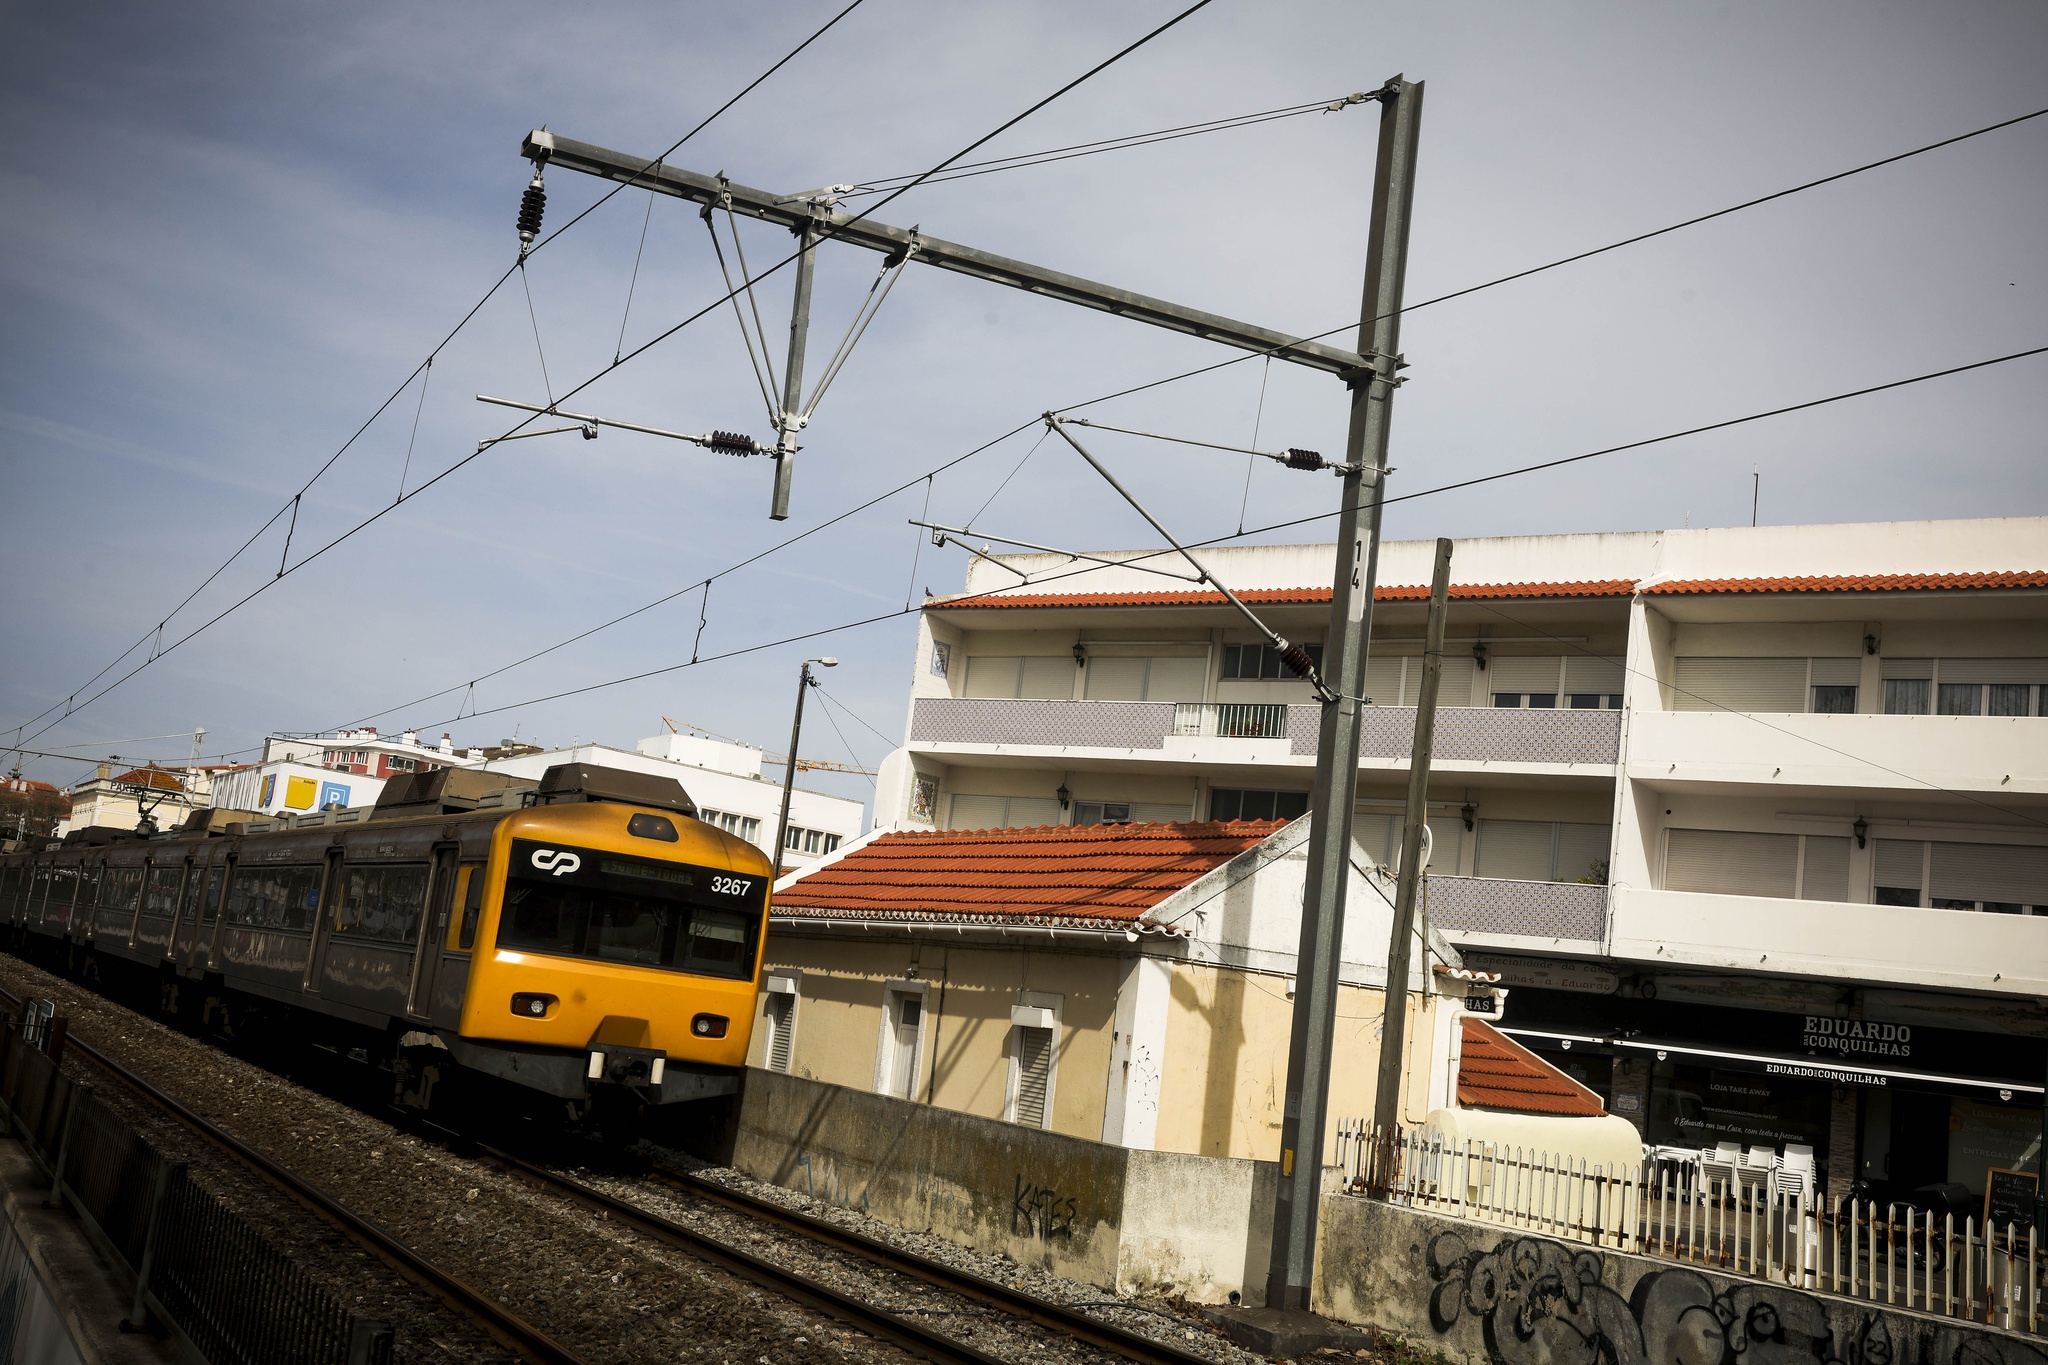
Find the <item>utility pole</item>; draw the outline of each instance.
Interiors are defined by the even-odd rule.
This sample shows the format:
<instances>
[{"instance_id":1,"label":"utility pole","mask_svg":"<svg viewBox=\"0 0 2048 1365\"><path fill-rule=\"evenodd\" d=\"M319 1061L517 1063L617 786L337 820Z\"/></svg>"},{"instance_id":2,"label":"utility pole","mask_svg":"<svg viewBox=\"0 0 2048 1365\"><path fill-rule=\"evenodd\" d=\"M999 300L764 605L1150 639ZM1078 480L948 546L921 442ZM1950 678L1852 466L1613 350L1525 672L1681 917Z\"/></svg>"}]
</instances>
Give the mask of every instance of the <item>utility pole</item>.
<instances>
[{"instance_id":1,"label":"utility pole","mask_svg":"<svg viewBox=\"0 0 2048 1365\"><path fill-rule=\"evenodd\" d=\"M1312 1280L1347 884L1351 864L1353 809L1362 732L1362 707L1387 460L1391 403L1399 378L1399 328L1423 86L1396 75L1380 90L1381 120L1359 344L1365 367L1347 376L1351 407L1343 480L1332 613L1325 649L1325 675L1339 694L1322 709L1281 1138L1280 1167L1266 1305L1274 1310L1307 1309Z\"/></svg>"},{"instance_id":2,"label":"utility pole","mask_svg":"<svg viewBox=\"0 0 2048 1365\"><path fill-rule=\"evenodd\" d=\"M815 218L807 217L797 230L801 245L796 267L793 308L785 373L783 406L777 421L777 444L774 451L775 473L770 517L775 520L787 520L797 436L802 427L802 384L818 234Z\"/></svg>"},{"instance_id":3,"label":"utility pole","mask_svg":"<svg viewBox=\"0 0 2048 1365\"><path fill-rule=\"evenodd\" d=\"M1396 898L1389 948L1374 1116L1374 1137L1384 1144L1398 1125L1406 1045L1407 993L1426 825L1426 802L1433 746L1433 735L1442 657L1453 541L1438 538L1424 653L1424 668L1418 698Z\"/></svg>"},{"instance_id":4,"label":"utility pole","mask_svg":"<svg viewBox=\"0 0 2048 1365\"><path fill-rule=\"evenodd\" d=\"M826 667L837 667L838 659L828 656L808 659L801 666L784 787L775 839L773 859L774 872L772 880L778 880L782 874L794 781L798 768L797 761L806 691L817 683L811 676L811 664L816 663Z\"/></svg>"}]
</instances>

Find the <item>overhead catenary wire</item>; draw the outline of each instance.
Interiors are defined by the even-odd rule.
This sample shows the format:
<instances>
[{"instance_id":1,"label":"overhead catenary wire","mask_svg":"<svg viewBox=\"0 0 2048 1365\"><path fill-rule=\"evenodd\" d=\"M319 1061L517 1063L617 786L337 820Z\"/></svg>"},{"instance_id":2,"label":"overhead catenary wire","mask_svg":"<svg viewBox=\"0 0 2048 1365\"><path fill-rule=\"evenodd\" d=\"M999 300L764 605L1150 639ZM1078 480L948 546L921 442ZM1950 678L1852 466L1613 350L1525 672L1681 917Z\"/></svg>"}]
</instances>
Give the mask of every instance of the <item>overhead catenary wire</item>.
<instances>
[{"instance_id":1,"label":"overhead catenary wire","mask_svg":"<svg viewBox=\"0 0 2048 1365\"><path fill-rule=\"evenodd\" d=\"M975 150L1193 15L1214 1L1198 0L1193 4L1076 77L933 168L930 175ZM401 504L395 503L372 514L279 573L278 580L311 562L366 529ZM635 359L718 308L727 300L722 297L690 314L629 353L624 359ZM492 441L483 442L476 451L461 458L408 497L416 496L463 468L489 448L531 424L531 416ZM164 654L188 642L274 585L266 582L166 648ZM916 181L888 194L869 210L819 232L817 241L827 241L862 219L867 212L876 211L916 186ZM66 713L57 723L131 679L154 662L157 655L90 696L83 704L67 705ZM809 248L808 244L742 284L745 289L794 262ZM560 396L564 402L607 375L615 365L590 376ZM557 401L551 396L550 407Z\"/></svg>"},{"instance_id":2,"label":"overhead catenary wire","mask_svg":"<svg viewBox=\"0 0 2048 1365\"><path fill-rule=\"evenodd\" d=\"M17 739L30 726L65 705L67 718L74 708L69 704L151 638L225 572L347 452L436 357L459 335L520 267L518 262L507 268L349 437L321 464L297 492L183 598L157 624L60 701L13 728ZM700 121L634 177L621 182L521 254L521 261L567 232L686 143L788 64L866 1L852 0L811 34Z\"/></svg>"}]
</instances>

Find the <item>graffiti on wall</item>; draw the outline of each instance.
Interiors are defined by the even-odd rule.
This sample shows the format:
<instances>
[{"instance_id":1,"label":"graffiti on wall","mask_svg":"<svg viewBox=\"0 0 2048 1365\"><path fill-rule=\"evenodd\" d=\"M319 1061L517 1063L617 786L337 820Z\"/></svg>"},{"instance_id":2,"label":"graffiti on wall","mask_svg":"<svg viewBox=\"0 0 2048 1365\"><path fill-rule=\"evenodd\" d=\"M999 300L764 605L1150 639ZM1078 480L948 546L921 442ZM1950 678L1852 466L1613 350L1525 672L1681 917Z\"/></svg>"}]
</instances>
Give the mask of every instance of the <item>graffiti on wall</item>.
<instances>
[{"instance_id":1,"label":"graffiti on wall","mask_svg":"<svg viewBox=\"0 0 2048 1365\"><path fill-rule=\"evenodd\" d=\"M1061 1196L1056 1189L1035 1184L1017 1173L1014 1178L1014 1189L1011 1219L1012 1236L1034 1237L1046 1241L1071 1237L1078 1206L1077 1199Z\"/></svg>"},{"instance_id":2,"label":"graffiti on wall","mask_svg":"<svg viewBox=\"0 0 2048 1365\"><path fill-rule=\"evenodd\" d=\"M1460 1233L1439 1232L1428 1247L1430 1324L1442 1335L1469 1318L1480 1326L1488 1356L1497 1365L2048 1365L2048 1351L2008 1337L1950 1329L1927 1333L1923 1341L1894 1341L1892 1325L1900 1320L1864 1310L1854 1331L1838 1335L1822 1299L1783 1286L1741 1281L1719 1289L1706 1276L1690 1269L1659 1270L1640 1279L1627 1299L1603 1282L1603 1258L1594 1250L1537 1237L1507 1237L1488 1250L1471 1250Z\"/></svg>"}]
</instances>

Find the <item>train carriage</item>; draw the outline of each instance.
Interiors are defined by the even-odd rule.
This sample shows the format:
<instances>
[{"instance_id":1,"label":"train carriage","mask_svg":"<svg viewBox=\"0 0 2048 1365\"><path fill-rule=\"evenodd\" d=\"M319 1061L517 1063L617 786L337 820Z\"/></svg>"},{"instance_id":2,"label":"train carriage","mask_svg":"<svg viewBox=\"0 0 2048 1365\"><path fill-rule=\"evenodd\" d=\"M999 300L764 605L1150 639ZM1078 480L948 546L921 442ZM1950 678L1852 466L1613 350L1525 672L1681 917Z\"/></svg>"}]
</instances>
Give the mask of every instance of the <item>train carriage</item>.
<instances>
[{"instance_id":1,"label":"train carriage","mask_svg":"<svg viewBox=\"0 0 2048 1365\"><path fill-rule=\"evenodd\" d=\"M584 765L561 765L535 785L455 767L391 782L376 808L226 824L223 811L198 811L181 831L148 839L93 831L37 852L0 857L0 918L26 950L82 968L156 972L166 1005L234 1033L258 1028L327 1043L350 1036L395 1063L402 1099L425 1106L438 1082L464 1072L489 1076L584 1111L603 1095L661 1105L734 1093L747 1050L773 868L756 847L704 822L675 780Z\"/></svg>"}]
</instances>

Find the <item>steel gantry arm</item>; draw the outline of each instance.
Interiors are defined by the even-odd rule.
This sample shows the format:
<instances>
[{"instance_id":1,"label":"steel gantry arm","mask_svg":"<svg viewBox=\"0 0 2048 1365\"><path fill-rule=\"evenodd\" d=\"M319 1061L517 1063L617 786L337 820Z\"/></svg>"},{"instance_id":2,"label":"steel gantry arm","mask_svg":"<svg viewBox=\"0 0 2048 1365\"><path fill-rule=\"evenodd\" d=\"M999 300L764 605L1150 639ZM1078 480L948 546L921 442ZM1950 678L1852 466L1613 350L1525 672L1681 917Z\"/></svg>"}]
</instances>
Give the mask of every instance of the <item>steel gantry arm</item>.
<instances>
[{"instance_id":1,"label":"steel gantry arm","mask_svg":"<svg viewBox=\"0 0 2048 1365\"><path fill-rule=\"evenodd\" d=\"M820 202L817 195L779 195L570 139L538 129L527 135L521 153L538 163L630 183L697 203L730 206L732 212L800 232L814 230L820 239L841 241L889 255L906 252L922 263L1070 303L1077 304L1348 378L1371 367L1359 353L1235 320L849 214Z\"/></svg>"}]
</instances>

